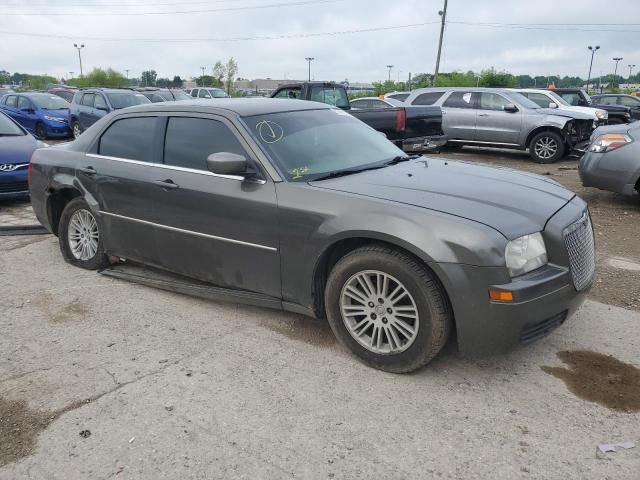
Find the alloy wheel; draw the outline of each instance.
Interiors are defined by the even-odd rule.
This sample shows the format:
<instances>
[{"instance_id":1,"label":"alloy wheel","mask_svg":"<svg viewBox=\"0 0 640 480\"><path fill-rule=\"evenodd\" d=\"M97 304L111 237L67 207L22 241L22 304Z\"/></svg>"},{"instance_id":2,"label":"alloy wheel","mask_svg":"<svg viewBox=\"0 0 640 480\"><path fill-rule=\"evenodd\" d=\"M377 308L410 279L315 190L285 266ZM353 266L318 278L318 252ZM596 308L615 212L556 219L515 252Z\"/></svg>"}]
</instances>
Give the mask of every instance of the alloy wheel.
<instances>
[{"instance_id":1,"label":"alloy wheel","mask_svg":"<svg viewBox=\"0 0 640 480\"><path fill-rule=\"evenodd\" d=\"M75 258L82 261L86 261L91 259L95 256L98 249L99 241L99 234L97 222L92 214L88 210L80 209L74 212L69 222L68 233L68 241L71 252Z\"/></svg>"},{"instance_id":2,"label":"alloy wheel","mask_svg":"<svg viewBox=\"0 0 640 480\"><path fill-rule=\"evenodd\" d=\"M81 134L81 131L78 123L76 122L74 122L73 127L73 132L74 138L78 138Z\"/></svg>"},{"instance_id":3,"label":"alloy wheel","mask_svg":"<svg viewBox=\"0 0 640 480\"><path fill-rule=\"evenodd\" d=\"M538 157L544 159L548 159L553 157L557 153L558 149L558 145L555 139L551 137L541 137L536 143L534 147L535 152Z\"/></svg>"},{"instance_id":4,"label":"alloy wheel","mask_svg":"<svg viewBox=\"0 0 640 480\"><path fill-rule=\"evenodd\" d=\"M383 272L375 270L365 270L352 275L345 283L341 291L340 306L343 321L351 336L361 345L368 350L377 354L394 354L402 352L409 348L414 342L417 336L419 327L419 315L416 303L406 287L398 280L392 276Z\"/></svg>"}]
</instances>

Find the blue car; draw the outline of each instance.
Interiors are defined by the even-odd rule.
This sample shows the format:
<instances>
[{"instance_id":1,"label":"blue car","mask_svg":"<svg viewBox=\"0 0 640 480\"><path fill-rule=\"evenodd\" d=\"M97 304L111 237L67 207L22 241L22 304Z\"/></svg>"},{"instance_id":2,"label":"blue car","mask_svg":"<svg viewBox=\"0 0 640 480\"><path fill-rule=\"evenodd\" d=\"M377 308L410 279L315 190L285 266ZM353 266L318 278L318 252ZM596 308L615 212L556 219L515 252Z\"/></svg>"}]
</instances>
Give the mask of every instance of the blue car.
<instances>
[{"instance_id":1,"label":"blue car","mask_svg":"<svg viewBox=\"0 0 640 480\"><path fill-rule=\"evenodd\" d=\"M146 96L139 92L127 89L105 88L89 88L78 91L74 94L70 108L69 119L74 138L78 138L81 134L98 120L112 111L128 107L152 102Z\"/></svg>"},{"instance_id":2,"label":"blue car","mask_svg":"<svg viewBox=\"0 0 640 480\"><path fill-rule=\"evenodd\" d=\"M29 196L28 177L28 167L33 152L39 148L47 145L37 140L22 127L6 115L0 112L0 199L19 197L25 197Z\"/></svg>"},{"instance_id":3,"label":"blue car","mask_svg":"<svg viewBox=\"0 0 640 480\"><path fill-rule=\"evenodd\" d=\"M71 130L68 123L69 111L69 105L65 100L54 94L30 92L28 93L13 93L4 95L0 100L0 110L11 117L28 131L40 139L53 138L67 138L71 136Z\"/></svg>"}]
</instances>

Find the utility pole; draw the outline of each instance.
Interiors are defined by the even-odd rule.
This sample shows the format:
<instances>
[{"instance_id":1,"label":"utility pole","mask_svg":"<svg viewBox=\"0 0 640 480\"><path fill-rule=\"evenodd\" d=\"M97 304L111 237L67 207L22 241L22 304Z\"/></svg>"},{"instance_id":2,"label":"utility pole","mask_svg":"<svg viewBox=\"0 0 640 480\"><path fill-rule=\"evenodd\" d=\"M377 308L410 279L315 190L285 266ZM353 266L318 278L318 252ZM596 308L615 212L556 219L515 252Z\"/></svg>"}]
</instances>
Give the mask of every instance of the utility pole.
<instances>
[{"instance_id":1,"label":"utility pole","mask_svg":"<svg viewBox=\"0 0 640 480\"><path fill-rule=\"evenodd\" d=\"M308 81L311 81L311 62L316 58L312 57L305 57L305 59L308 63Z\"/></svg>"},{"instance_id":2,"label":"utility pole","mask_svg":"<svg viewBox=\"0 0 640 480\"><path fill-rule=\"evenodd\" d=\"M127 81L129 80L129 69L125 69Z\"/></svg>"},{"instance_id":3,"label":"utility pole","mask_svg":"<svg viewBox=\"0 0 640 480\"><path fill-rule=\"evenodd\" d=\"M395 65L386 65L386 68L388 68L388 80L390 83L391 79L391 71L394 66Z\"/></svg>"},{"instance_id":4,"label":"utility pole","mask_svg":"<svg viewBox=\"0 0 640 480\"><path fill-rule=\"evenodd\" d=\"M601 48L597 44L595 47L589 46L588 47L588 48L591 52L591 58L588 76L587 86L586 87L587 92L588 94L589 88L590 80L594 55L597 50Z\"/></svg>"},{"instance_id":5,"label":"utility pole","mask_svg":"<svg viewBox=\"0 0 640 480\"><path fill-rule=\"evenodd\" d=\"M200 86L204 87L205 86L204 83L204 78L206 67L202 66L200 67L202 71L202 78L201 76L202 83L201 81L202 85Z\"/></svg>"},{"instance_id":6,"label":"utility pole","mask_svg":"<svg viewBox=\"0 0 640 480\"><path fill-rule=\"evenodd\" d=\"M408 79L407 90L410 91L411 91L411 87L412 75L410 71L408 74Z\"/></svg>"},{"instance_id":7,"label":"utility pole","mask_svg":"<svg viewBox=\"0 0 640 480\"><path fill-rule=\"evenodd\" d=\"M78 45L79 44L74 44L74 47L77 49L78 53L80 69L80 76L82 79L83 75L83 71L81 55L81 49L85 47L85 45L84 44Z\"/></svg>"},{"instance_id":8,"label":"utility pole","mask_svg":"<svg viewBox=\"0 0 640 480\"><path fill-rule=\"evenodd\" d=\"M622 60L624 58L622 57L614 57L613 59L615 62L614 79L614 83L615 81L617 85L617 74L618 62Z\"/></svg>"},{"instance_id":9,"label":"utility pole","mask_svg":"<svg viewBox=\"0 0 640 480\"><path fill-rule=\"evenodd\" d=\"M446 22L446 16L447 10L448 0L444 0L444 6L443 10L439 11L438 13L441 17L441 27L438 48L436 65L433 80L433 87L437 86L436 84L439 70L440 62L444 31Z\"/></svg>"},{"instance_id":10,"label":"utility pole","mask_svg":"<svg viewBox=\"0 0 640 480\"><path fill-rule=\"evenodd\" d=\"M630 64L628 65L629 69L629 84L631 83L632 69L637 65L633 64L634 65Z\"/></svg>"}]
</instances>

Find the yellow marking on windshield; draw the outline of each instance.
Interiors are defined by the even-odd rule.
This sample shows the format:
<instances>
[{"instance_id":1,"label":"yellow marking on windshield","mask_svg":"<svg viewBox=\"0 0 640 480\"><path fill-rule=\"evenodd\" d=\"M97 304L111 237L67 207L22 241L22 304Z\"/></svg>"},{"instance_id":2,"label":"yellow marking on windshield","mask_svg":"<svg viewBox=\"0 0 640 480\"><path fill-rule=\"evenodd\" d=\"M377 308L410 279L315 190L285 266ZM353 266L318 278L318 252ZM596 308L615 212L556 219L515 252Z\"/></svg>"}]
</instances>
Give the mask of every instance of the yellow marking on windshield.
<instances>
[{"instance_id":1,"label":"yellow marking on windshield","mask_svg":"<svg viewBox=\"0 0 640 480\"><path fill-rule=\"evenodd\" d=\"M301 167L295 168L288 172L292 175L292 179L298 179L300 178L309 172L309 166L305 166Z\"/></svg>"},{"instance_id":2,"label":"yellow marking on windshield","mask_svg":"<svg viewBox=\"0 0 640 480\"><path fill-rule=\"evenodd\" d=\"M284 130L278 123L271 121L266 120L262 120L256 124L256 127L258 134L263 142L270 144L275 143L279 141L283 138L284 134Z\"/></svg>"}]
</instances>

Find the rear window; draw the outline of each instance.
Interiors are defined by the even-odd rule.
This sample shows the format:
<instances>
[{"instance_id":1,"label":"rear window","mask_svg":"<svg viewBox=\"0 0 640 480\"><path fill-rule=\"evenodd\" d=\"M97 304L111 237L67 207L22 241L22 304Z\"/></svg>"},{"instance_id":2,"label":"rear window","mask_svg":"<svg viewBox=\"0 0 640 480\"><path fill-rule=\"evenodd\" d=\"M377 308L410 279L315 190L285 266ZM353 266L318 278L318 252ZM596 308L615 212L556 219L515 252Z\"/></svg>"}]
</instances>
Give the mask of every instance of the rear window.
<instances>
[{"instance_id":1,"label":"rear window","mask_svg":"<svg viewBox=\"0 0 640 480\"><path fill-rule=\"evenodd\" d=\"M5 100L5 105L9 107L13 107L13 108L17 107L17 96L13 95L9 95Z\"/></svg>"},{"instance_id":2,"label":"rear window","mask_svg":"<svg viewBox=\"0 0 640 480\"><path fill-rule=\"evenodd\" d=\"M149 99L142 94L138 93L106 93L109 101L114 109L120 109L135 105L151 103Z\"/></svg>"},{"instance_id":3,"label":"rear window","mask_svg":"<svg viewBox=\"0 0 640 480\"><path fill-rule=\"evenodd\" d=\"M398 100L402 102L403 102L407 99L410 94L408 93L399 93L397 94L393 94L387 95L387 98L390 98Z\"/></svg>"},{"instance_id":4,"label":"rear window","mask_svg":"<svg viewBox=\"0 0 640 480\"><path fill-rule=\"evenodd\" d=\"M459 108L473 108L472 97L472 92L460 92L454 92L447 98L443 104L444 107Z\"/></svg>"},{"instance_id":5,"label":"rear window","mask_svg":"<svg viewBox=\"0 0 640 480\"><path fill-rule=\"evenodd\" d=\"M349 102L344 88L338 88L319 86L314 86L311 90L310 100L323 103L342 108L349 107Z\"/></svg>"},{"instance_id":6,"label":"rear window","mask_svg":"<svg viewBox=\"0 0 640 480\"><path fill-rule=\"evenodd\" d=\"M419 95L413 100L412 105L433 105L436 101L440 99L445 92L441 91L439 92L429 92L423 93Z\"/></svg>"},{"instance_id":7,"label":"rear window","mask_svg":"<svg viewBox=\"0 0 640 480\"><path fill-rule=\"evenodd\" d=\"M74 96L74 92L64 91L59 91L57 92L52 92L56 95L62 98L68 102L71 102Z\"/></svg>"},{"instance_id":8,"label":"rear window","mask_svg":"<svg viewBox=\"0 0 640 480\"><path fill-rule=\"evenodd\" d=\"M158 117L139 117L135 118L128 118L116 121L111 125L101 137L99 147L98 153L102 155L126 159L150 162L156 161L152 156L152 149L155 130L158 121Z\"/></svg>"}]
</instances>

